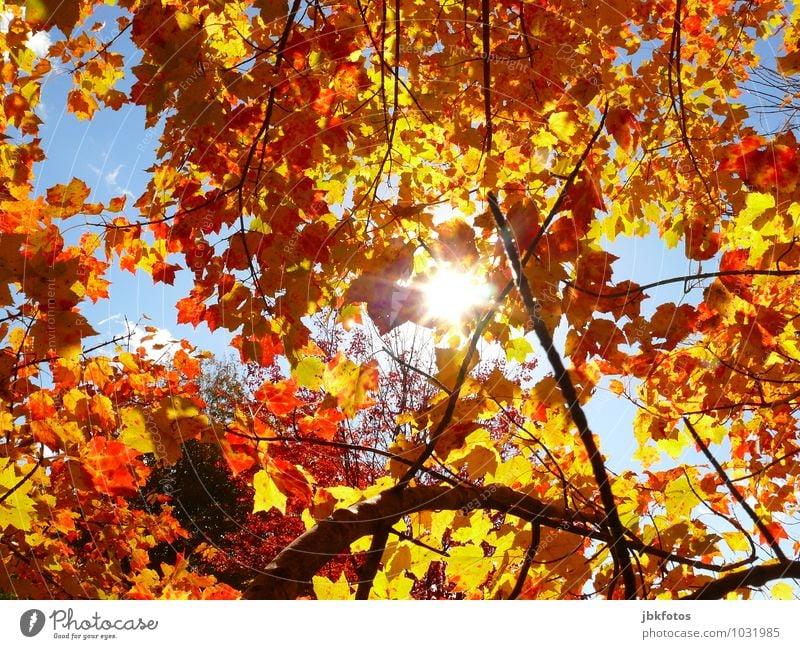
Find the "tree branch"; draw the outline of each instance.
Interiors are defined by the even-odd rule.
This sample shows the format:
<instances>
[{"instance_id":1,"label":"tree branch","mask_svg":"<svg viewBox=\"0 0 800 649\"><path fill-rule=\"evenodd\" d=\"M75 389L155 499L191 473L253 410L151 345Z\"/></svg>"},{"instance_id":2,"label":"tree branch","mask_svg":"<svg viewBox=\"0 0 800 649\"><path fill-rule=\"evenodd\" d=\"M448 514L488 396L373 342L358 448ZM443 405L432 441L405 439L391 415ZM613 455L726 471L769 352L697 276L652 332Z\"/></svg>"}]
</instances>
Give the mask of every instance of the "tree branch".
<instances>
[{"instance_id":1,"label":"tree branch","mask_svg":"<svg viewBox=\"0 0 800 649\"><path fill-rule=\"evenodd\" d=\"M700 437L688 418L684 417L683 420L696 444L715 469L717 473L732 495L755 524L779 560L787 561L787 557L783 552L773 534L748 503L731 480L723 468L711 453L708 447Z\"/></svg>"},{"instance_id":2,"label":"tree branch","mask_svg":"<svg viewBox=\"0 0 800 649\"><path fill-rule=\"evenodd\" d=\"M800 579L800 561L795 560L763 564L752 568L731 573L708 583L693 593L679 599L685 600L712 599L720 599L732 591L743 588L757 588L763 586L768 582L779 579Z\"/></svg>"},{"instance_id":3,"label":"tree branch","mask_svg":"<svg viewBox=\"0 0 800 649\"><path fill-rule=\"evenodd\" d=\"M608 527L613 539L610 545L610 550L622 573L626 599L636 598L636 582L628 546L625 537L625 529L620 520L603 459L596 444L585 414L579 402L577 392L557 351L552 338L544 322L539 315L539 308L534 298L522 268L513 236L499 207L496 197L490 192L488 197L491 210L496 222L517 287L536 334L554 371L556 380L562 393L571 416L577 428L580 439L588 455L608 522Z\"/></svg>"},{"instance_id":4,"label":"tree branch","mask_svg":"<svg viewBox=\"0 0 800 649\"><path fill-rule=\"evenodd\" d=\"M372 498L335 512L289 544L253 581L244 594L245 599L294 599L309 591L312 577L332 558L348 550L351 544L360 538L374 533L377 522L390 526L405 515L424 510L464 510L487 508L505 512L529 521L538 521L549 526L560 526L562 521L600 523L575 512L566 511L558 505L549 504L501 485L489 485L482 488L478 487L414 486L399 490L390 489Z\"/></svg>"},{"instance_id":5,"label":"tree branch","mask_svg":"<svg viewBox=\"0 0 800 649\"><path fill-rule=\"evenodd\" d=\"M526 550L516 583L509 597L510 600L517 599L521 593L528 574L529 570L539 546L540 540L540 533L541 527L539 523L534 521L531 525L532 536L530 545Z\"/></svg>"},{"instance_id":6,"label":"tree branch","mask_svg":"<svg viewBox=\"0 0 800 649\"><path fill-rule=\"evenodd\" d=\"M640 286L632 286L624 290L608 292L601 292L579 286L571 281L564 281L565 285L592 297L603 299L613 299L623 297L629 297L643 292L650 289L674 283L683 283L721 277L748 276L767 276L786 277L800 275L800 269L774 270L742 270L735 270L699 273L695 274L664 279Z\"/></svg>"},{"instance_id":7,"label":"tree branch","mask_svg":"<svg viewBox=\"0 0 800 649\"><path fill-rule=\"evenodd\" d=\"M486 124L485 150L487 157L491 156L491 152L493 137L493 127L491 109L491 66L490 62L491 54L490 27L490 4L489 0L482 0L481 14L482 26L483 73L483 87L484 117Z\"/></svg>"},{"instance_id":8,"label":"tree branch","mask_svg":"<svg viewBox=\"0 0 800 649\"><path fill-rule=\"evenodd\" d=\"M356 600L365 600L369 599L369 594L372 588L374 580L380 565L380 561L382 556L385 551L391 525L383 524L378 522L375 527L375 531L373 535L370 548L367 554L366 561L360 572L360 580L357 587Z\"/></svg>"}]
</instances>

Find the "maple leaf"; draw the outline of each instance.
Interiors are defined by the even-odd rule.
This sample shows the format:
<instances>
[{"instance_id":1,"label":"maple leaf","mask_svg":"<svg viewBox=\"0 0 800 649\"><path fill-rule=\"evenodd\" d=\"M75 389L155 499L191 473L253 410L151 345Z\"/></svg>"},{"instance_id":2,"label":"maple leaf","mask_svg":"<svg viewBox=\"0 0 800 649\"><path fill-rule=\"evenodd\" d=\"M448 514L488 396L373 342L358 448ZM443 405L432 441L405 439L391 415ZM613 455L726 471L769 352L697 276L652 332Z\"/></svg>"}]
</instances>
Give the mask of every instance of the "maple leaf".
<instances>
[{"instance_id":1,"label":"maple leaf","mask_svg":"<svg viewBox=\"0 0 800 649\"><path fill-rule=\"evenodd\" d=\"M296 398L297 386L292 382L283 382L276 384L268 380L258 388L254 394L255 398L262 403L270 411L279 416L287 415L291 413L298 407L302 405L302 401Z\"/></svg>"},{"instance_id":2,"label":"maple leaf","mask_svg":"<svg viewBox=\"0 0 800 649\"><path fill-rule=\"evenodd\" d=\"M64 2L60 0L27 0L26 5L26 18L31 24L46 30L54 26L61 30L68 37L77 23L84 3L80 2Z\"/></svg>"},{"instance_id":3,"label":"maple leaf","mask_svg":"<svg viewBox=\"0 0 800 649\"><path fill-rule=\"evenodd\" d=\"M624 150L629 151L637 145L638 141L640 128L637 120L633 113L626 107L613 107L608 112L606 119L606 127L618 145Z\"/></svg>"},{"instance_id":4,"label":"maple leaf","mask_svg":"<svg viewBox=\"0 0 800 649\"><path fill-rule=\"evenodd\" d=\"M0 533L10 527L23 531L27 531L31 529L34 520L36 503L30 496L30 487L18 488L23 475L12 460L8 458L0 458L0 508Z\"/></svg>"},{"instance_id":5,"label":"maple leaf","mask_svg":"<svg viewBox=\"0 0 800 649\"><path fill-rule=\"evenodd\" d=\"M140 478L145 473L145 467L140 461L136 459L139 453L120 442L109 440L103 437L93 437L81 451L81 460L83 467L91 478L94 486L99 492L108 495L132 495L136 493Z\"/></svg>"},{"instance_id":6,"label":"maple leaf","mask_svg":"<svg viewBox=\"0 0 800 649\"><path fill-rule=\"evenodd\" d=\"M0 515L0 590L20 597L209 598L250 597L353 598L408 598L733 597L761 587L774 599L792 596L783 580L796 566L779 555L800 552L800 537L784 522L796 507L792 461L797 396L800 161L794 133L778 120L768 134L740 92L758 83L768 112L791 110L784 79L751 66L759 39L785 49L775 62L784 76L798 70L798 25L775 3L737 14L730 0L683 8L676 31L674 7L572 3L568 13L521 3L404 3L401 17L383 3L223 2L121 2L110 24L131 39L100 38L99 0L35 0L4 6L0 160ZM125 122L135 148L154 155L137 199L88 200L98 188L65 172L44 190L34 183L43 165L60 174L40 136L53 125L41 102L55 62L72 72L59 92L73 117L103 122L129 101L145 108L140 122ZM178 322L229 330L237 357L227 378L205 363L189 342L159 360L120 349L95 357L111 340L95 336L97 308L78 310L86 298L103 307L119 269L150 274L154 281L173 284ZM498 301L478 304L452 326L430 316L435 266L497 288ZM723 469L699 463L680 421L693 412L698 438ZM630 453L609 447L608 436L629 426L637 443ZM710 534L713 517L741 513L739 531ZM725 562L725 553L752 553L758 558L740 572ZM722 472L754 503L754 514L742 511ZM664 63L664 34L685 36ZM660 261L642 272L633 257ZM633 400L635 417L615 407ZM664 566L665 549L682 559ZM697 569L715 563L719 575Z\"/></svg>"},{"instance_id":7,"label":"maple leaf","mask_svg":"<svg viewBox=\"0 0 800 649\"><path fill-rule=\"evenodd\" d=\"M90 194L90 190L83 181L73 178L68 185L57 185L47 190L47 201L55 210L56 215L61 218L67 218L79 213L83 207L85 201Z\"/></svg>"},{"instance_id":8,"label":"maple leaf","mask_svg":"<svg viewBox=\"0 0 800 649\"><path fill-rule=\"evenodd\" d=\"M743 139L741 143L730 148L729 154L719 163L719 171L732 171L738 174L749 187L760 192L771 192L777 188L783 191L792 192L797 185L800 172L800 161L798 157L798 147L793 132L789 131L769 143L765 142L763 137L749 136Z\"/></svg>"},{"instance_id":9,"label":"maple leaf","mask_svg":"<svg viewBox=\"0 0 800 649\"><path fill-rule=\"evenodd\" d=\"M339 354L327 365L322 378L322 384L325 390L334 397L338 406L347 417L353 417L358 409L362 409L371 405L369 394L378 387L378 371L376 362L359 365Z\"/></svg>"}]
</instances>

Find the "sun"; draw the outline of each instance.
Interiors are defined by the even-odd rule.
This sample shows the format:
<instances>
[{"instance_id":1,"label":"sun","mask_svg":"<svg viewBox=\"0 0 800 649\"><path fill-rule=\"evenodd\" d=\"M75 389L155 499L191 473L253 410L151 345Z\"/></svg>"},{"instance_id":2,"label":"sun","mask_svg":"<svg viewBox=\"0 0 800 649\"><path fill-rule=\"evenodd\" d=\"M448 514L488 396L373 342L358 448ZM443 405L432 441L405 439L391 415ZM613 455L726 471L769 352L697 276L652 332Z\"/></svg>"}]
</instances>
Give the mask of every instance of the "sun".
<instances>
[{"instance_id":1,"label":"sun","mask_svg":"<svg viewBox=\"0 0 800 649\"><path fill-rule=\"evenodd\" d=\"M459 323L470 310L487 302L491 294L490 286L473 273L448 266L440 266L421 287L428 316L435 320L444 321L454 324Z\"/></svg>"}]
</instances>

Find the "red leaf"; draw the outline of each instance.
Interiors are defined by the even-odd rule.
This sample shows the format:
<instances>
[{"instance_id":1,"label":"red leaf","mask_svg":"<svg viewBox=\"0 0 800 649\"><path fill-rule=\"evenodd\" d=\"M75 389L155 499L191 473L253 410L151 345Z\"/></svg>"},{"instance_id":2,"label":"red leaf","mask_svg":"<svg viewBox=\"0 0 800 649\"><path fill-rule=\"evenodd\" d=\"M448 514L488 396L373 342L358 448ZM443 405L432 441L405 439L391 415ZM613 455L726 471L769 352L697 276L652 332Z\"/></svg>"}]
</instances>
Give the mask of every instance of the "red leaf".
<instances>
[{"instance_id":1,"label":"red leaf","mask_svg":"<svg viewBox=\"0 0 800 649\"><path fill-rule=\"evenodd\" d=\"M616 107L609 110L606 120L606 128L620 147L628 151L635 147L638 143L640 127L633 113L627 108Z\"/></svg>"},{"instance_id":2,"label":"red leaf","mask_svg":"<svg viewBox=\"0 0 800 649\"><path fill-rule=\"evenodd\" d=\"M744 139L741 144L731 147L731 153L719 164L719 171L734 171L750 188L762 192L768 192L777 188L783 191L790 192L796 188L800 174L800 160L798 156L797 143L794 134L790 131L764 146L760 146L764 139L753 135Z\"/></svg>"},{"instance_id":3,"label":"red leaf","mask_svg":"<svg viewBox=\"0 0 800 649\"><path fill-rule=\"evenodd\" d=\"M753 280L752 276L745 275L723 276L719 278L722 283L731 293L749 301L752 296L750 290ZM746 268L749 256L749 251L743 250L728 251L723 254L720 261L720 272L742 270Z\"/></svg>"}]
</instances>

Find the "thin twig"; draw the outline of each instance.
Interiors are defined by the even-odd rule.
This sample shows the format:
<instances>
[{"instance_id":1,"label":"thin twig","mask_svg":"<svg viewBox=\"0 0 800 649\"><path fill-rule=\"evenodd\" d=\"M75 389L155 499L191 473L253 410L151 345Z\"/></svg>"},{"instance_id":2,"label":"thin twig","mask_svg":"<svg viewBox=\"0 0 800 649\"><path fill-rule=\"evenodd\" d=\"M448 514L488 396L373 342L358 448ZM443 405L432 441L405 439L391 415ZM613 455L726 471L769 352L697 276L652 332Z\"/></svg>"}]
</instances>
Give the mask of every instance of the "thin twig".
<instances>
[{"instance_id":1,"label":"thin twig","mask_svg":"<svg viewBox=\"0 0 800 649\"><path fill-rule=\"evenodd\" d=\"M539 545L540 539L540 524L534 521L531 524L532 537L531 542L525 553L515 586L508 598L512 600L517 599L521 593L529 571Z\"/></svg>"}]
</instances>

